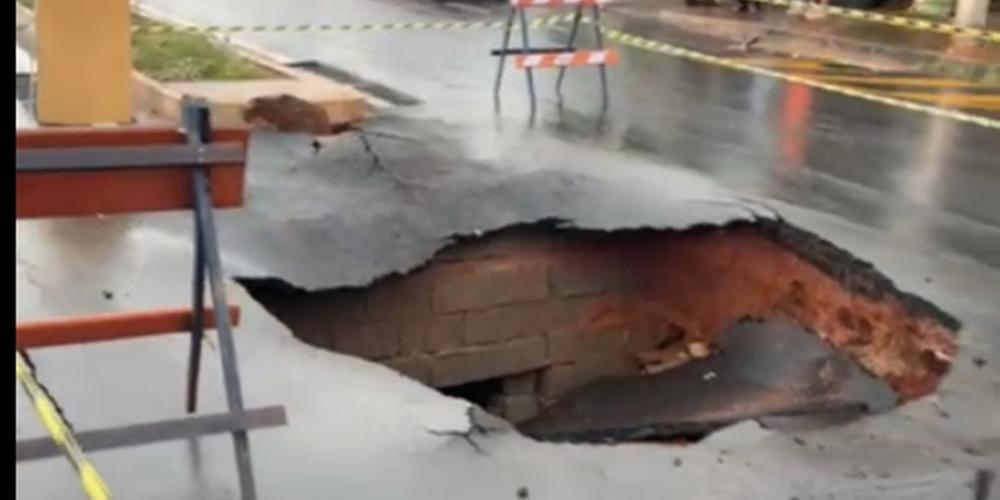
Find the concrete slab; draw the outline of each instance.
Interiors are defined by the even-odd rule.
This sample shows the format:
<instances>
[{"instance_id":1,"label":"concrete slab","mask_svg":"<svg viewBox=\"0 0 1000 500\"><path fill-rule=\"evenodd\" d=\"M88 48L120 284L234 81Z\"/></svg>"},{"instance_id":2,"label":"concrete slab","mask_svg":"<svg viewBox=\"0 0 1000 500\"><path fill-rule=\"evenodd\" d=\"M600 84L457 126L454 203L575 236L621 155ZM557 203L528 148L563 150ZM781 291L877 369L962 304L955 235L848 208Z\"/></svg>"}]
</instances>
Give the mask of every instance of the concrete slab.
<instances>
[{"instance_id":1,"label":"concrete slab","mask_svg":"<svg viewBox=\"0 0 1000 500\"><path fill-rule=\"evenodd\" d=\"M804 426L811 420L837 417L849 421L868 412L885 412L897 405L897 396L886 383L867 374L847 356L834 350L813 334L787 321L779 320L762 323L750 321L732 326L720 338L720 353L655 375L639 375L603 378L569 393L540 415L520 427L527 434L544 440L597 443L636 440L692 439L740 421L778 415L788 417L786 425L791 425L797 416Z\"/></svg>"}]
</instances>

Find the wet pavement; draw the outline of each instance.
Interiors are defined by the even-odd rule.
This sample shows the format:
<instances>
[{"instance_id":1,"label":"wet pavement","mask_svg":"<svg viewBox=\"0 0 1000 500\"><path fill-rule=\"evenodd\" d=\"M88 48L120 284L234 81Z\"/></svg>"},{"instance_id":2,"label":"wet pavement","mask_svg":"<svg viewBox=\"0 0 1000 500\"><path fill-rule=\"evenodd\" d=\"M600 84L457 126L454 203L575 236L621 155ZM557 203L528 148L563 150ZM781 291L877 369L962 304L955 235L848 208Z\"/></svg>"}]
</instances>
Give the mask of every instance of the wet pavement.
<instances>
[{"instance_id":1,"label":"wet pavement","mask_svg":"<svg viewBox=\"0 0 1000 500\"><path fill-rule=\"evenodd\" d=\"M599 122L599 87L594 68L571 70L561 114L553 93L554 72L539 72L537 77L542 103L538 127L526 129L527 105L523 74L507 69L499 122L494 116L490 88L495 66L487 51L499 44L499 34L491 30L429 31L318 34L266 34L238 37L295 60L312 60L352 73L421 99L425 115L488 130L501 127L525 130L529 134L552 134L641 155L700 172L737 191L781 199L803 207L821 210L882 231L888 236L927 248L942 248L996 268L1000 264L1000 196L995 196L1000 177L996 164L996 131L747 74L622 47L622 64L612 72L611 113ZM215 2L209 9L192 0L158 0L145 3L196 23L233 23L370 22L434 19L480 19L484 16L427 2L348 3L326 15L311 2L287 3L281 7L237 8L237 1ZM632 33L718 53L727 51L727 45L682 33L657 23L653 12L643 20L632 7L629 16L606 15L608 24ZM565 28L531 33L537 44L557 45L566 38ZM494 19L503 19L502 5L474 2L477 9L488 5ZM584 36L581 45L593 42Z\"/></svg>"},{"instance_id":2,"label":"wet pavement","mask_svg":"<svg viewBox=\"0 0 1000 500\"><path fill-rule=\"evenodd\" d=\"M462 441L427 432L467 428L463 405L373 364L311 348L297 341L234 283L230 292L246 313L237 335L248 405L286 404L290 427L253 433L252 444L262 498L513 498L525 486L533 498L661 498L665 490L686 498L972 498L967 484L976 469L1000 464L1000 421L983 417L1000 413L1000 183L998 132L759 77L629 49L612 73L611 112L600 121L596 72L589 68L569 72L564 109L556 109L552 74L540 75L541 108L537 125L528 127L522 75L508 69L501 118L495 117L489 92L495 66L486 53L498 43L499 32L429 32L248 35L247 40L297 60L315 60L420 98L422 104L393 112L405 116L400 138L383 138L384 161L401 176L431 172L444 154L452 159L442 172L473 177L486 167L518 178L525 194L506 198L496 193L485 210L501 220L550 211L628 214L651 220L671 219L670 196L763 200L792 223L817 233L873 263L905 289L925 297L962 319L961 356L938 396L843 427L784 436L748 422L686 448L639 446L596 448L534 443L509 432L484 439L482 456ZM184 304L189 286L189 225L182 215L159 215L84 221L20 222L17 227L17 313L19 319ZM312 169L317 177L336 180L340 174L321 169L352 168L371 160L361 149L308 161L304 138L255 137L246 212L221 218L226 265L234 275L276 274L307 287L347 282L353 270L322 269L322 254L341 249L323 225L340 217L329 200L356 201L371 209L355 215L387 238L397 228L383 223L401 214L380 212L377 188L314 183L304 190L293 179L295 169ZM40 373L80 429L180 415L187 339L179 337L44 351L36 355ZM196 443L174 443L95 454L95 461L121 498L236 498L229 440L212 437ZM354 22L483 17L478 13L425 2L351 0L336 4L303 0L276 2L153 0L145 4L200 23ZM17 498L72 498L79 490L70 468L60 459L18 465ZM609 15L609 23L647 36L678 37L654 23ZM18 391L17 437L41 436L42 431ZM222 407L218 370L207 369L204 394L207 411ZM566 31L557 29L532 36L557 44ZM724 50L705 40L669 38L713 50ZM407 140L417 130L431 133L429 142ZM546 204L524 208L536 194L543 194ZM414 206L433 206L430 189ZM402 218L417 231L418 211ZM102 289L115 290L115 300L104 299Z\"/></svg>"}]
</instances>

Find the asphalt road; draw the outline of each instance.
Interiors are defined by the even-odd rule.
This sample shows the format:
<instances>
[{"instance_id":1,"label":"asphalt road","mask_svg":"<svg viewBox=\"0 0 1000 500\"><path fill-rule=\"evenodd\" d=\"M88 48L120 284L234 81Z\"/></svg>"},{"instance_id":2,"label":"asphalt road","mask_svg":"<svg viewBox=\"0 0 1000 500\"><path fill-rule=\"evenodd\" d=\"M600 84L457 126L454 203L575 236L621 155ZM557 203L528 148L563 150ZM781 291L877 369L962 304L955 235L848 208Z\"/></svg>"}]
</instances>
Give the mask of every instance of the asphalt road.
<instances>
[{"instance_id":1,"label":"asphalt road","mask_svg":"<svg viewBox=\"0 0 1000 500\"><path fill-rule=\"evenodd\" d=\"M694 170L738 191L779 199L870 227L902 242L957 254L995 268L1000 267L1000 181L997 157L997 131L727 69L622 47L622 63L611 71L611 109L599 124L599 82L594 68L570 70L566 83L564 106L560 113L553 89L554 70L535 73L541 102L538 124L530 133L563 136ZM500 33L493 30L401 31L321 34L265 34L239 37L294 60L314 61L356 74L422 99L425 116L466 123L473 130L524 126L528 109L523 75L510 67L506 70L500 120L494 114L491 85L496 63L487 52L499 45ZM221 0L208 5L192 0L151 0L144 4L197 23L239 24L276 23L347 23L450 19L504 19L503 2L444 2L399 0L320 2L297 0L279 3ZM713 53L723 53L727 47L682 34L656 22L656 10L643 2L621 12L610 8L605 22L625 31ZM530 33L535 46L563 45L568 30L559 27ZM594 39L586 26L578 42L584 47ZM546 15L545 10L531 10L532 17Z\"/></svg>"},{"instance_id":2,"label":"asphalt road","mask_svg":"<svg viewBox=\"0 0 1000 500\"><path fill-rule=\"evenodd\" d=\"M552 73L538 75L541 105L536 125L529 126L523 76L508 67L500 117L495 114L490 90L495 62L487 56L501 35L489 30L307 34L260 34L240 38L294 59L315 61L360 75L423 101L405 110L410 128L432 128L457 167L463 161L486 161L514 169L537 163L613 178L618 201L630 191L640 207L660 207L645 200L688 192L686 185L662 186L681 177L768 202L790 221L820 234L873 263L906 289L926 297L962 319L961 356L938 396L844 428L808 433L805 446L747 424L685 449L640 447L597 448L549 446L506 435L488 444L488 458L426 431L463 429L462 405L367 362L311 349L293 339L236 286L233 299L246 306L239 347L250 404L286 403L292 424L286 429L254 433L255 464L264 498L514 498L519 487L529 486L532 498L662 498L665 491L686 498L960 498L974 469L1000 463L1000 426L990 416L1000 412L1000 172L998 132L738 72L624 48L621 65L611 70L611 108L601 119L596 71L588 67L569 73L562 111L554 100ZM188 227L161 217L17 224L18 319L163 304L188 290ZM179 338L41 352L35 361L79 428L88 428L178 414L187 341ZM197 23L375 22L451 18L504 18L502 5L455 7L427 1L381 0L312 1L152 0L143 3ZM210 440L96 454L96 463L124 498L235 498L228 441ZM319 237L324 219L339 217L319 199L270 199L288 175L273 172L250 180L251 211L267 203L269 211L254 213L257 241L224 237L228 269L258 273L266 248L286 249L272 259L295 259L300 248L328 249ZM54 460L18 466L18 498L72 498L79 490L67 464ZM717 52L725 49L705 40L684 38L647 20L613 15L607 21L628 31ZM42 434L18 392L18 438ZM256 165L300 162L260 140ZM216 370L206 371L205 401L221 401ZM290 243L261 228L311 231ZM566 30L555 29L531 35L550 44L562 43ZM353 191L313 185L305 194L352 196ZM382 151L396 165L406 165L406 145ZM433 168L433 159L414 156L415 173ZM98 287L115 290L115 301L102 299ZM308 273L324 276L302 261L297 272ZM710 190L701 186L688 195L694 198ZM987 359L987 365L975 367L972 357ZM591 192L595 205L607 202Z\"/></svg>"}]
</instances>

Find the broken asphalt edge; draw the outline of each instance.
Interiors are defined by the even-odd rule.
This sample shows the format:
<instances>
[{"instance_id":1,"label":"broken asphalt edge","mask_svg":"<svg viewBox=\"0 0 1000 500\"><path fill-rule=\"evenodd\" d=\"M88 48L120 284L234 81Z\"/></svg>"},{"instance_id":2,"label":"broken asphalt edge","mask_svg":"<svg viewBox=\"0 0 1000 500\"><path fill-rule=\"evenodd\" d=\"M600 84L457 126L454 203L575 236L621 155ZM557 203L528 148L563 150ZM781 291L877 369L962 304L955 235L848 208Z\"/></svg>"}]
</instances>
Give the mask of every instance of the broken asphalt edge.
<instances>
[{"instance_id":1,"label":"broken asphalt edge","mask_svg":"<svg viewBox=\"0 0 1000 500\"><path fill-rule=\"evenodd\" d=\"M736 220L723 224L698 224L683 228L665 227L636 227L609 229L597 229L578 226L571 221L552 218L544 218L491 228L471 234L454 234L442 240L433 255L409 268L373 276L366 285L335 287L320 289L304 289L277 277L243 276L233 276L234 280L243 283L265 283L298 293L307 293L367 287L392 276L403 276L420 270L445 249L465 241L479 240L500 232L520 228L544 228L581 234L598 234L656 232L668 232L683 233L747 229L756 230L771 241L793 253L835 280L850 292L869 299L895 298L911 316L931 319L956 335L961 330L962 324L957 318L924 298L898 288L894 282L871 263L855 256L846 250L812 232L796 227L777 216L773 218L756 216L751 220ZM378 168L377 157L372 158Z\"/></svg>"}]
</instances>

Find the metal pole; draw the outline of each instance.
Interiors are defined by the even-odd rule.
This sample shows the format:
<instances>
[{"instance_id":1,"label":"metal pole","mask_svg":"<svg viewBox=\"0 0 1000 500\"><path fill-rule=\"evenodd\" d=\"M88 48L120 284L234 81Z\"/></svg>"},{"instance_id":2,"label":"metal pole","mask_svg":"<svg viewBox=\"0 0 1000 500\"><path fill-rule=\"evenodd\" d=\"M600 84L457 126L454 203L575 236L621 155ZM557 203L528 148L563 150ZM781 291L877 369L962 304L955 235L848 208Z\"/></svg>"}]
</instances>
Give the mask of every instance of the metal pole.
<instances>
[{"instance_id":1,"label":"metal pole","mask_svg":"<svg viewBox=\"0 0 1000 500\"><path fill-rule=\"evenodd\" d=\"M216 230L214 224L210 185L207 169L202 166L194 170L194 186L195 214L201 227L205 261L215 318L215 325L218 335L224 383L228 407L231 412L244 412L244 405L234 343L229 316ZM243 500L253 500L257 498L251 462L248 435L245 430L237 430L232 433L241 493ZM208 109L204 102L196 102L188 101L185 106L189 138L195 135L205 142L210 142L210 127Z\"/></svg>"},{"instance_id":2,"label":"metal pole","mask_svg":"<svg viewBox=\"0 0 1000 500\"><path fill-rule=\"evenodd\" d=\"M528 88L531 107L529 121L534 122L537 107L534 83L533 78L533 72L531 67L525 67ZM522 50L522 54L527 55L530 49L530 45L528 31L528 26L525 9L520 7L519 11L521 26L522 41L523 45Z\"/></svg>"},{"instance_id":3,"label":"metal pole","mask_svg":"<svg viewBox=\"0 0 1000 500\"><path fill-rule=\"evenodd\" d=\"M500 55L499 63L493 91L494 93L494 100L495 106L499 106L499 95L506 58L506 53L509 46L510 35L515 14L515 8L511 7L507 21L505 25L505 29L502 41L502 51Z\"/></svg>"},{"instance_id":4,"label":"metal pole","mask_svg":"<svg viewBox=\"0 0 1000 500\"><path fill-rule=\"evenodd\" d=\"M221 270L221 259L217 243L212 211L210 188L207 171L200 169L194 172L197 211L196 215L200 218L203 230L208 277L218 335L228 409L234 412L243 412L244 406L235 349L228 312L224 283ZM244 429L232 432L241 492L243 500L256 500L256 494L250 456L248 434Z\"/></svg>"},{"instance_id":5,"label":"metal pole","mask_svg":"<svg viewBox=\"0 0 1000 500\"><path fill-rule=\"evenodd\" d=\"M571 50L573 49L579 26L582 17L583 5L578 5L575 12L572 26L566 47ZM556 84L556 92L560 108L562 105L562 99L561 87L566 71L566 66L560 66Z\"/></svg>"},{"instance_id":6,"label":"metal pole","mask_svg":"<svg viewBox=\"0 0 1000 500\"><path fill-rule=\"evenodd\" d=\"M186 409L188 413L196 412L198 390L200 374L200 363L204 333L204 309L205 267L203 233L199 217L194 217L194 259L192 301L192 315L191 338L187 379L187 392Z\"/></svg>"},{"instance_id":7,"label":"metal pole","mask_svg":"<svg viewBox=\"0 0 1000 500\"><path fill-rule=\"evenodd\" d=\"M599 64L599 72L601 81L602 95L602 114L605 113L609 105L609 93L607 81L606 66L605 64ZM602 50L604 47L600 23L599 5L595 3L593 7L592 14L596 39L596 43L598 50Z\"/></svg>"}]
</instances>

